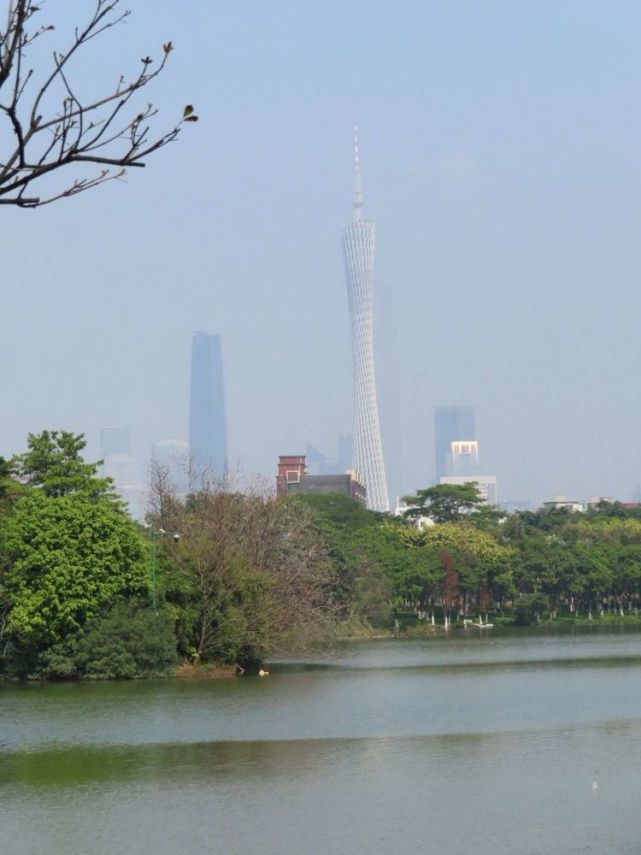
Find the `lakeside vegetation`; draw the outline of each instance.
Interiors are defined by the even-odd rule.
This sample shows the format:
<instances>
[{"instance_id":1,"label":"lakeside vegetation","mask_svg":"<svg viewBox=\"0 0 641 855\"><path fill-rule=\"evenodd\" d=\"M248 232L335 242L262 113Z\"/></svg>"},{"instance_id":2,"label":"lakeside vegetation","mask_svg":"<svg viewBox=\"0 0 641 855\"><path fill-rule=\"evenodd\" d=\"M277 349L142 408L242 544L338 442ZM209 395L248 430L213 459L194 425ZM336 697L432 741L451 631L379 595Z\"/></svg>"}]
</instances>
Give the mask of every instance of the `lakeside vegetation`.
<instances>
[{"instance_id":1,"label":"lakeside vegetation","mask_svg":"<svg viewBox=\"0 0 641 855\"><path fill-rule=\"evenodd\" d=\"M47 431L29 436L27 453L0 462L0 676L13 678L92 679L166 676L180 668L209 673L217 666L234 666L255 672L269 655L336 639L386 633L429 634L479 615L496 623L526 625L539 622L630 621L637 618L641 592L641 511L606 502L585 513L553 510L505 514L481 504L474 485L431 487L411 497L408 518L395 518L369 511L344 495L307 495L278 500L261 491L242 493L211 482L183 497L176 495L164 470L154 472L147 529L132 520L109 480L98 477L99 464L83 461L84 437L67 432ZM417 518L430 521L420 529Z\"/></svg>"}]
</instances>

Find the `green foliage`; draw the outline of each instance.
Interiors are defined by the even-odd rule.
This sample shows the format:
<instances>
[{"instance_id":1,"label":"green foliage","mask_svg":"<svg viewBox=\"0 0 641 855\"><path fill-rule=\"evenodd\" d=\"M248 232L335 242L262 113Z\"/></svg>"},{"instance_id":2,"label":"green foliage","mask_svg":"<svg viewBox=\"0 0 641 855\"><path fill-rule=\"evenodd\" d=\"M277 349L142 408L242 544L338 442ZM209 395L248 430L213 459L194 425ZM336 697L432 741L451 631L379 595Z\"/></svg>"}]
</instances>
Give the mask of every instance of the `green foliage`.
<instances>
[{"instance_id":1,"label":"green foliage","mask_svg":"<svg viewBox=\"0 0 641 855\"><path fill-rule=\"evenodd\" d=\"M515 622L517 625L524 626L539 622L544 611L549 608L549 603L548 599L544 594L538 593L522 594L516 601L514 608Z\"/></svg>"},{"instance_id":2,"label":"green foliage","mask_svg":"<svg viewBox=\"0 0 641 855\"><path fill-rule=\"evenodd\" d=\"M87 446L84 436L65 431L51 431L46 430L38 434L28 434L28 452L13 458L12 466L19 479L29 486L40 487L48 497L59 497L81 492L95 498L111 492L111 480L96 477L100 463L85 463L80 452Z\"/></svg>"},{"instance_id":3,"label":"green foliage","mask_svg":"<svg viewBox=\"0 0 641 855\"><path fill-rule=\"evenodd\" d=\"M360 502L346 495L338 494L306 494L290 497L288 501L295 504L303 504L312 509L325 524L325 530L330 531L340 530L345 531L356 531L364 528L371 529L387 518L382 514L365 508Z\"/></svg>"},{"instance_id":4,"label":"green foliage","mask_svg":"<svg viewBox=\"0 0 641 855\"><path fill-rule=\"evenodd\" d=\"M6 497L10 489L12 470L11 465L0 455L0 500Z\"/></svg>"},{"instance_id":5,"label":"green foliage","mask_svg":"<svg viewBox=\"0 0 641 855\"><path fill-rule=\"evenodd\" d=\"M164 544L159 575L159 591L174 616L180 654L199 663L218 661L237 663L246 669L257 669L268 653L301 628L307 630L316 623L320 626L333 609L333 568L328 558L326 542L316 527L312 511L303 504L229 492L215 488L192 495L184 502L174 500L163 503L168 518L154 519L154 523L181 532L179 544Z\"/></svg>"},{"instance_id":6,"label":"green foliage","mask_svg":"<svg viewBox=\"0 0 641 855\"><path fill-rule=\"evenodd\" d=\"M176 643L169 618L165 611L139 608L133 604L119 603L105 615L93 618L79 633L57 643L42 654L37 675L55 679L129 679L167 676L176 662Z\"/></svg>"},{"instance_id":7,"label":"green foliage","mask_svg":"<svg viewBox=\"0 0 641 855\"><path fill-rule=\"evenodd\" d=\"M467 482L463 484L439 484L429 488L419 490L416 494L404 497L404 501L410 506L406 514L410 518L429 517L437 523L455 522L462 519L464 515L477 510L482 504L482 500L475 482Z\"/></svg>"},{"instance_id":8,"label":"green foliage","mask_svg":"<svg viewBox=\"0 0 641 855\"><path fill-rule=\"evenodd\" d=\"M0 588L6 611L2 636L12 649L22 650L24 669L29 672L40 652L74 634L107 605L124 596L136 596L148 590L148 573L145 545L134 523L120 507L107 501L95 502L81 493L53 499L40 490L34 490L17 502L14 510L5 521L2 534L3 569Z\"/></svg>"},{"instance_id":9,"label":"green foliage","mask_svg":"<svg viewBox=\"0 0 641 855\"><path fill-rule=\"evenodd\" d=\"M388 624L391 616L392 586L387 578L382 573L367 569L355 580L352 593L352 611L363 618L373 627L382 627Z\"/></svg>"},{"instance_id":10,"label":"green foliage","mask_svg":"<svg viewBox=\"0 0 641 855\"><path fill-rule=\"evenodd\" d=\"M462 593L474 596L482 589L498 599L509 594L512 590L511 566L513 558L512 550L498 542L492 534L470 524L467 520L457 523L451 522L408 533L407 538L409 542L421 545L435 552L445 549L452 557Z\"/></svg>"},{"instance_id":11,"label":"green foliage","mask_svg":"<svg viewBox=\"0 0 641 855\"><path fill-rule=\"evenodd\" d=\"M27 490L26 486L16 480L13 464L0 456L0 522L3 515L9 512L12 504L16 499L25 494Z\"/></svg>"},{"instance_id":12,"label":"green foliage","mask_svg":"<svg viewBox=\"0 0 641 855\"><path fill-rule=\"evenodd\" d=\"M335 591L345 617L359 616L381 625L390 620L393 607L406 598L404 586L400 579L419 572L420 558L407 548L404 538L408 526L403 520L393 519L379 513L365 509L357 500L339 494L329 495L302 495L288 500L293 507L304 506L312 509L317 528L326 540L328 555L335 568Z\"/></svg>"},{"instance_id":13,"label":"green foliage","mask_svg":"<svg viewBox=\"0 0 641 855\"><path fill-rule=\"evenodd\" d=\"M557 616L623 615L641 605L641 514L617 504L605 503L585 514L551 510L507 515L481 504L475 484L437 486L407 497L416 507L406 520L368 511L356 501L342 495L292 496L277 502L272 496L247 495L214 486L181 499L158 480L152 526L180 533L180 540L158 538L158 610L149 609L149 543L111 491L109 480L97 478L97 465L83 462L84 437L65 432L47 431L29 437L29 451L9 462L0 458L0 674L58 679L119 679L167 675L177 658L197 663L235 663L256 671L271 652L328 637L339 627L388 627L396 616L406 623L507 610L522 625ZM435 524L417 530L411 517L430 516Z\"/></svg>"}]
</instances>

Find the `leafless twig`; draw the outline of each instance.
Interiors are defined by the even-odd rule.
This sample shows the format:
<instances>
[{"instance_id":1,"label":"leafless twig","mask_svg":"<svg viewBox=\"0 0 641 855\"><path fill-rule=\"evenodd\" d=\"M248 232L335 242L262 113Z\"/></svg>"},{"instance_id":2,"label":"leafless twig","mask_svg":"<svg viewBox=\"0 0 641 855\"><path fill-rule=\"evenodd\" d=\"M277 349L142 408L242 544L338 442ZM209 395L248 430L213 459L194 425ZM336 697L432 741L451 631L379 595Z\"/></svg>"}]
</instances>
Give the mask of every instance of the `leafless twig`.
<instances>
[{"instance_id":1,"label":"leafless twig","mask_svg":"<svg viewBox=\"0 0 641 855\"><path fill-rule=\"evenodd\" d=\"M92 16L84 26L75 29L71 45L65 52L53 51L51 70L36 83L37 75L33 68L26 69L26 56L32 43L55 28L49 24L37 27L37 16L44 4L33 0L8 0L6 23L0 31L0 120L3 114L15 140L6 155L0 152L0 203L25 207L36 207L83 192L109 181L122 178L129 167L143 167L148 156L176 139L184 123L198 121L191 105L186 105L180 118L173 127L157 136L151 136L151 122L158 110L150 103L133 111L131 102L134 95L158 77L165 67L173 47L171 41L163 44L161 61L156 62L149 56L142 57L138 72L127 78L121 74L114 89L106 94L83 101L70 77L72 61L91 40L124 21L130 14L128 10L119 11L120 0L96 0ZM82 169L88 163L101 167L96 174L77 177L60 189L47 191L46 196L31 195L32 185L54 172L68 173L74 165Z\"/></svg>"}]
</instances>

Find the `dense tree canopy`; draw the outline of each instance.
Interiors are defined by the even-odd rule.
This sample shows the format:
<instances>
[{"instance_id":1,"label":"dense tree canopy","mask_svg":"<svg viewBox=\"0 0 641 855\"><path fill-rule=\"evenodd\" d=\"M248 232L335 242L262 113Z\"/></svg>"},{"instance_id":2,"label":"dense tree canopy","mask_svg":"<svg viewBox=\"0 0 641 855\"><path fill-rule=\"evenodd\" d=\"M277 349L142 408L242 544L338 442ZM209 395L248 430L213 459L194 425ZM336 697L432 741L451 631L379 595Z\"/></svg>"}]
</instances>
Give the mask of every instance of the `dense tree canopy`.
<instances>
[{"instance_id":1,"label":"dense tree canopy","mask_svg":"<svg viewBox=\"0 0 641 855\"><path fill-rule=\"evenodd\" d=\"M259 495L245 495L213 485L183 499L165 495L156 497L156 505L163 510L150 518L153 525L180 532L180 542L172 545L161 566L160 593L175 616L180 654L197 662L223 661L240 664L244 668L257 668L268 652L296 632L313 632L333 614L333 571L325 541L315 527L311 512L305 507ZM162 480L156 488L165 489Z\"/></svg>"},{"instance_id":2,"label":"dense tree canopy","mask_svg":"<svg viewBox=\"0 0 641 855\"><path fill-rule=\"evenodd\" d=\"M299 495L277 500L273 495L239 491L214 483L186 496L177 496L160 470L154 479L147 530L134 522L106 479L98 478L98 464L83 461L84 437L60 430L29 435L27 452L0 463L0 675L87 678L125 678L168 674L178 660L194 668L221 662L254 672L271 653L340 636L396 627L396 631L428 631L491 613L496 621L633 619L641 602L641 515L637 509L604 505L581 514L547 510L503 515L479 504L475 488L419 490L415 505L434 522L421 529L409 518L396 518L366 510L358 502L342 495ZM158 557L157 587L150 593L152 542ZM179 540L161 535L178 531Z\"/></svg>"},{"instance_id":3,"label":"dense tree canopy","mask_svg":"<svg viewBox=\"0 0 641 855\"><path fill-rule=\"evenodd\" d=\"M82 628L88 620L109 608L120 599L145 596L150 583L144 542L134 523L118 505L108 500L97 501L81 493L52 497L39 488L20 498L3 526L1 540L4 570L1 577L0 595L4 608L4 625L0 636L6 639L13 656L18 652L28 670L36 668L41 653Z\"/></svg>"}]
</instances>

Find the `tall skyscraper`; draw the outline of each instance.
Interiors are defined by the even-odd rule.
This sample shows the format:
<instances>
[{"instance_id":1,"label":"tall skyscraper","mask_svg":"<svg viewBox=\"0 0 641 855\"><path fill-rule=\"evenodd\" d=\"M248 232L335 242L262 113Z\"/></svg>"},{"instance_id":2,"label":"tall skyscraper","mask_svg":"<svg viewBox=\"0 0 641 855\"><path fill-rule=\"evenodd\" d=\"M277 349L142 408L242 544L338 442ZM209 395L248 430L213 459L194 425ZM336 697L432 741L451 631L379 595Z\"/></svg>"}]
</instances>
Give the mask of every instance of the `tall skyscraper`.
<instances>
[{"instance_id":1,"label":"tall skyscraper","mask_svg":"<svg viewBox=\"0 0 641 855\"><path fill-rule=\"evenodd\" d=\"M197 331L192 338L190 412L189 442L192 468L196 477L209 476L220 478L225 477L228 457L226 414L221 343L220 336Z\"/></svg>"},{"instance_id":2,"label":"tall skyscraper","mask_svg":"<svg viewBox=\"0 0 641 855\"><path fill-rule=\"evenodd\" d=\"M389 511L389 502L384 465L377 405L374 360L373 321L373 295L375 232L374 223L363 219L362 213L363 203L361 180L358 130L355 126L354 147L354 179L353 220L343 231L342 243L345 266L351 325L354 395L354 467L364 482L367 492L367 507L380 511Z\"/></svg>"},{"instance_id":3,"label":"tall skyscraper","mask_svg":"<svg viewBox=\"0 0 641 855\"><path fill-rule=\"evenodd\" d=\"M476 440L474 413L472 406L456 406L440 406L435 408L435 467L436 483L442 477L452 474L451 463L452 442Z\"/></svg>"}]
</instances>

